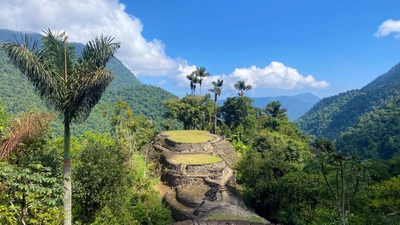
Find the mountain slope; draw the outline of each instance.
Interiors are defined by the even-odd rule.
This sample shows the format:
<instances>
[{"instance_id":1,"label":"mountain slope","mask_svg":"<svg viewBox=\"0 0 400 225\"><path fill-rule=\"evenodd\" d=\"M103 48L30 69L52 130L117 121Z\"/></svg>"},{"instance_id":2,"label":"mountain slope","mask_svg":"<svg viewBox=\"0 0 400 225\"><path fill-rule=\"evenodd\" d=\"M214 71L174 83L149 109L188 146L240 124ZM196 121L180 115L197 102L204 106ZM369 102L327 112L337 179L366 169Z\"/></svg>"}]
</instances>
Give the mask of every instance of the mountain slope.
<instances>
[{"instance_id":1,"label":"mountain slope","mask_svg":"<svg viewBox=\"0 0 400 225\"><path fill-rule=\"evenodd\" d=\"M163 108L162 101L177 97L160 88L149 85L145 85L140 82L131 71L126 68L117 58L112 58L107 65L107 69L114 71L115 78L104 94L98 105L92 111L88 119L82 124L76 125L72 125L72 133L79 134L87 130L93 130L101 132L108 132L110 129L109 123L102 115L102 109L116 103L121 99L128 102L133 111L133 115L143 114L149 118L160 122L162 118ZM8 111L13 114L29 110L46 110L47 108L41 99L36 95L33 87L28 81L26 77L19 72L13 65L9 63L6 54L0 48L0 98L6 106ZM14 41L13 31L4 30L0 30L0 44L6 41ZM57 134L61 134L62 128L61 123L56 122L54 126ZM83 44L74 43L77 53L83 49ZM33 39L42 37L38 34L32 34ZM16 38L20 38L19 33Z\"/></svg>"},{"instance_id":2,"label":"mountain slope","mask_svg":"<svg viewBox=\"0 0 400 225\"><path fill-rule=\"evenodd\" d=\"M385 158L397 151L393 150L391 154L383 153L382 146L379 151L378 146L384 144L383 141L389 139L394 140L398 139L396 130L398 115L395 110L399 106L400 86L400 64L397 64L390 70L359 90L352 90L338 95L323 99L318 103L308 112L295 122L305 132L320 137L324 137L332 140L336 139L336 145L339 150L358 153L368 157L376 157Z\"/></svg>"},{"instance_id":3,"label":"mountain slope","mask_svg":"<svg viewBox=\"0 0 400 225\"><path fill-rule=\"evenodd\" d=\"M286 108L289 119L293 121L297 119L303 115L315 105L320 99L320 98L310 93L306 93L304 94L300 94L293 96L287 96L265 97L256 97L252 98L253 100L253 106L263 109L267 106L267 104L273 101L278 101L282 104L282 108ZM225 100L221 100L221 104L223 104Z\"/></svg>"},{"instance_id":4,"label":"mountain slope","mask_svg":"<svg viewBox=\"0 0 400 225\"><path fill-rule=\"evenodd\" d=\"M285 96L269 97L251 98L254 100L253 105L256 107L261 108L265 108L267 104L273 101L278 101L282 104L282 108L286 108L290 120L293 121L297 119L301 116L303 115L317 103L320 99L320 98L310 93L304 93L306 94L301 94L293 96Z\"/></svg>"}]
</instances>

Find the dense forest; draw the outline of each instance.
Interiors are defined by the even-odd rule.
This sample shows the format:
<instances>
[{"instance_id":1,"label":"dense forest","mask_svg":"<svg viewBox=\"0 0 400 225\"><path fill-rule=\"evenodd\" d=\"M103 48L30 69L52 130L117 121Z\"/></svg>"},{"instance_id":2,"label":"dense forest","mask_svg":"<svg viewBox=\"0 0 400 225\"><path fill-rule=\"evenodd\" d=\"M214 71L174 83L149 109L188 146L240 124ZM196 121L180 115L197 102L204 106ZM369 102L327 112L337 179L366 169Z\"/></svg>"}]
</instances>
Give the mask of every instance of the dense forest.
<instances>
[{"instance_id":1,"label":"dense forest","mask_svg":"<svg viewBox=\"0 0 400 225\"><path fill-rule=\"evenodd\" d=\"M57 63L52 63L48 58L64 54L45 54L54 51L73 53L74 45L67 46L63 40L49 32L43 39L43 51L38 51L23 60L38 59L30 70L23 70L26 65L17 61L30 53L20 45L3 44L0 53L0 119L0 224L59 224L67 218L66 203L68 187L64 183L72 182L71 197L71 220L76 224L171 224L171 211L162 202L161 198L152 187L161 178L152 176L151 170L154 165L148 164L141 151L161 131L179 128L205 130L228 138L241 159L235 169L237 181L240 185L236 191L255 212L276 224L329 224L400 224L400 154L398 150L399 112L398 84L393 77L400 75L396 67L361 90L352 91L321 100L311 111L294 123L288 119L288 110L278 101L272 101L261 107L254 107L252 98L245 96L251 86L240 80L234 86L238 91L238 96L226 99L219 107L220 96L224 84L222 80L213 81L213 89L201 90L202 79L210 75L204 67L198 67L186 78L193 94L178 98L162 89L142 84L111 55L118 47L118 43L102 42L91 42L78 51L79 60L62 56ZM64 60L69 62L70 76L82 82L60 80L61 86L48 82L39 75L44 71L34 70L40 66L53 75L66 75L63 71L59 74L53 72ZM115 79L102 81L110 86L104 92L91 88L90 84L97 85L101 80L92 83L79 73L98 74L111 75L110 70L114 72ZM78 108L90 98L99 98L81 113L91 113L83 124L68 113L82 108ZM78 96L83 100L70 105L70 98ZM56 98L46 95L60 92L64 95ZM74 87L71 92L62 92L65 86ZM72 167L68 178L66 174L66 165ZM48 93L51 88L62 88L57 92ZM70 135L68 128L70 123L74 132ZM61 48L48 48L53 43ZM195 92L197 84L201 93ZM51 108L50 102L58 107ZM23 51L23 55L13 55ZM65 106L72 107L63 111Z\"/></svg>"},{"instance_id":2,"label":"dense forest","mask_svg":"<svg viewBox=\"0 0 400 225\"><path fill-rule=\"evenodd\" d=\"M323 99L318 103L306 114L296 121L296 124L303 130L309 134L319 137L324 137L336 142L337 148L341 151L347 152L358 155L362 157L377 159L389 159L399 151L400 147L397 143L399 139L399 116L398 111L399 107L400 81L400 64L397 64L389 71L359 90L354 90L334 96Z\"/></svg>"}]
</instances>

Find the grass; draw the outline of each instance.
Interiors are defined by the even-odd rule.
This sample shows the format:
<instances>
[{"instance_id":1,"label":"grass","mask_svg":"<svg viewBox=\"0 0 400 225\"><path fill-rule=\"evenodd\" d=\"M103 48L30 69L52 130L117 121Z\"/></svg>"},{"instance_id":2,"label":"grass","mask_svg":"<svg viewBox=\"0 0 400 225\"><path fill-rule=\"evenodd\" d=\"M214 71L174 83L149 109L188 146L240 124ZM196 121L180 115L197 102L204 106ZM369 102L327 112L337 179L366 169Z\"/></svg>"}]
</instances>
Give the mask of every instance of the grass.
<instances>
[{"instance_id":1,"label":"grass","mask_svg":"<svg viewBox=\"0 0 400 225\"><path fill-rule=\"evenodd\" d=\"M163 134L167 135L170 140L181 143L203 143L207 141L214 139L212 138L214 137L210 136L208 131L194 130L179 130L177 131L169 131L163 132Z\"/></svg>"},{"instance_id":2,"label":"grass","mask_svg":"<svg viewBox=\"0 0 400 225\"><path fill-rule=\"evenodd\" d=\"M222 159L218 157L212 155L206 154L184 154L180 155L174 155L169 158L169 160L171 163L178 164L182 163L187 165L200 164L208 164L220 162L222 161Z\"/></svg>"},{"instance_id":3,"label":"grass","mask_svg":"<svg viewBox=\"0 0 400 225\"><path fill-rule=\"evenodd\" d=\"M256 222L263 223L263 222L262 218L254 216L248 217L244 217L235 215L217 214L216 215L210 216L206 219L213 220L247 220L251 222Z\"/></svg>"}]
</instances>

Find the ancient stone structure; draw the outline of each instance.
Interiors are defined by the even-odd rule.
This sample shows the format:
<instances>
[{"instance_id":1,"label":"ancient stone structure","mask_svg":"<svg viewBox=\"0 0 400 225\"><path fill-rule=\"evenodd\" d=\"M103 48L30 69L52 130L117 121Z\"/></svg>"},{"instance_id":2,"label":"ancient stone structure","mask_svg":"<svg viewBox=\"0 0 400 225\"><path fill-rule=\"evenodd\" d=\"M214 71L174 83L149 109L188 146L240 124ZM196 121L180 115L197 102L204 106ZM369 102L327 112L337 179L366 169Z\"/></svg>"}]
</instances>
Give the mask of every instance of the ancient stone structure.
<instances>
[{"instance_id":1,"label":"ancient stone structure","mask_svg":"<svg viewBox=\"0 0 400 225\"><path fill-rule=\"evenodd\" d=\"M170 190L165 194L164 199L169 206L173 213L173 217L175 221L185 221L175 224L272 224L260 217L247 208L240 197L237 197L234 193L236 182L233 168L239 159L231 144L221 136L209 134L213 139L203 143L178 143L169 139L165 133L161 133L156 141L146 150L151 159L159 162L158 171L164 184L170 187ZM177 164L172 158L177 155L182 156L194 155L195 154L208 154L220 157L223 161L206 164L187 164L183 163ZM221 220L212 220L216 216L222 216L229 219L234 218L225 223ZM237 221L234 223L227 223L230 221Z\"/></svg>"}]
</instances>

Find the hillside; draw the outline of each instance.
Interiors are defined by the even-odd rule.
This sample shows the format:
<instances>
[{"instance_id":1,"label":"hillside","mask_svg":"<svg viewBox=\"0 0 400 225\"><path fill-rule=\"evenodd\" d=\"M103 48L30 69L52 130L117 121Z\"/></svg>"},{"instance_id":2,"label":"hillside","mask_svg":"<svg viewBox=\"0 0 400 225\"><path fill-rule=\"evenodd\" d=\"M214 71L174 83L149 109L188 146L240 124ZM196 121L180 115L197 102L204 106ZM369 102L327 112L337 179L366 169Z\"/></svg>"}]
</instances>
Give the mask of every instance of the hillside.
<instances>
[{"instance_id":1,"label":"hillside","mask_svg":"<svg viewBox=\"0 0 400 225\"><path fill-rule=\"evenodd\" d=\"M278 101L282 104L282 108L286 108L288 117L290 121L294 121L303 115L315 105L320 99L320 98L310 93L306 93L304 94L300 94L292 96L287 96L265 97L252 97L253 102L253 106L262 109L266 107L268 103L274 101ZM222 105L224 103L225 99L220 101Z\"/></svg>"},{"instance_id":2,"label":"hillside","mask_svg":"<svg viewBox=\"0 0 400 225\"><path fill-rule=\"evenodd\" d=\"M140 82L131 71L124 66L117 58L112 58L107 65L107 69L114 71L114 80L107 89L98 105L93 109L91 114L85 123L71 126L73 134L79 134L86 130L95 130L101 132L107 132L110 130L109 123L102 115L102 108L109 106L121 99L127 102L133 110L133 115L143 114L149 118L160 122L162 118L163 107L162 101L177 97L160 88L149 85L145 85ZM6 106L8 111L13 114L29 110L46 110L46 106L35 93L33 86L28 82L27 78L18 71L13 65L9 63L5 54L0 48L0 98ZM0 30L0 44L6 41L14 41L13 31ZM56 130L56 134L61 134L61 123L56 122L54 126ZM83 48L83 44L74 43L77 53ZM41 37L39 34L32 34L33 39ZM19 38L20 33L16 35Z\"/></svg>"},{"instance_id":3,"label":"hillside","mask_svg":"<svg viewBox=\"0 0 400 225\"><path fill-rule=\"evenodd\" d=\"M310 93L306 93L304 94L300 94L293 96L288 96L266 97L259 97L251 98L254 100L253 105L256 107L261 108L265 108L267 104L273 101L278 101L282 104L282 108L286 108L288 110L287 113L289 117L290 120L293 121L297 119L303 115L315 105L320 99L320 98Z\"/></svg>"},{"instance_id":4,"label":"hillside","mask_svg":"<svg viewBox=\"0 0 400 225\"><path fill-rule=\"evenodd\" d=\"M335 144L339 150L357 153L369 157L373 157L388 158L398 151L398 147L392 146L389 151L384 145L389 144L399 139L398 124L398 115L400 87L400 64L397 64L390 70L359 90L353 90L334 96L323 99L318 103L308 112L296 121L296 124L304 131L312 135L323 137L333 140L337 139Z\"/></svg>"}]
</instances>

